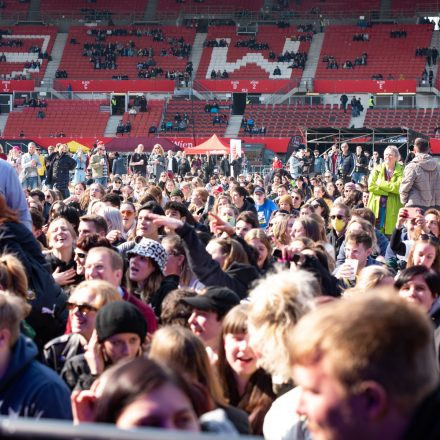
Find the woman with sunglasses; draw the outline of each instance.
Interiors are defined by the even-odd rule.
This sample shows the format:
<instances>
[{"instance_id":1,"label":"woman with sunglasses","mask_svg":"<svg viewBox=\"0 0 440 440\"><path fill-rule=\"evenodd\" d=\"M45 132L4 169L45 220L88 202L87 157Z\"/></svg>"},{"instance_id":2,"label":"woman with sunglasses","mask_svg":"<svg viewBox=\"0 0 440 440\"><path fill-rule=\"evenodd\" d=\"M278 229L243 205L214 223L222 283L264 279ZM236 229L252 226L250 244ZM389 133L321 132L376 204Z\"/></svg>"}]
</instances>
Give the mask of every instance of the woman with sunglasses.
<instances>
[{"instance_id":1,"label":"woman with sunglasses","mask_svg":"<svg viewBox=\"0 0 440 440\"><path fill-rule=\"evenodd\" d=\"M120 211L122 216L123 230L127 237L132 235L132 232L135 231L136 225L136 210L134 204L130 202L126 201L120 205Z\"/></svg>"},{"instance_id":2,"label":"woman with sunglasses","mask_svg":"<svg viewBox=\"0 0 440 440\"><path fill-rule=\"evenodd\" d=\"M122 300L119 292L109 283L102 280L91 280L80 283L72 292L66 305L66 307L69 311L70 332L62 336L53 339L46 344L43 352L45 363L55 371L60 374L67 360L79 354L84 353L85 347L90 339L94 330L97 311L106 304L113 301Z\"/></svg>"},{"instance_id":3,"label":"woman with sunglasses","mask_svg":"<svg viewBox=\"0 0 440 440\"><path fill-rule=\"evenodd\" d=\"M324 220L327 227L329 220L330 209L328 204L324 198L315 198L310 200L310 203L313 209L314 209L314 213L320 216L324 219Z\"/></svg>"},{"instance_id":4,"label":"woman with sunglasses","mask_svg":"<svg viewBox=\"0 0 440 440\"><path fill-rule=\"evenodd\" d=\"M372 210L376 218L378 228L387 235L392 235L399 211L402 206L400 199L399 191L403 177L403 166L398 163L400 156L397 146L389 145L384 152L384 162L374 168L369 178L368 190L370 194L367 207Z\"/></svg>"}]
</instances>

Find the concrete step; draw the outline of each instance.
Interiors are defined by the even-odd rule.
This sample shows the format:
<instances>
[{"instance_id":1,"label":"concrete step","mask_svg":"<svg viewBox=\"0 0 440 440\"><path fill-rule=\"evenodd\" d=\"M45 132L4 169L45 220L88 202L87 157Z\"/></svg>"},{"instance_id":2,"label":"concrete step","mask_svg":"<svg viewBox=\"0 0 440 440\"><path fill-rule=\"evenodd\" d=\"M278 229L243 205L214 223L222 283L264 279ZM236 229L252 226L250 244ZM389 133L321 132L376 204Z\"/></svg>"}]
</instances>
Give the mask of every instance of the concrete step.
<instances>
[{"instance_id":1,"label":"concrete step","mask_svg":"<svg viewBox=\"0 0 440 440\"><path fill-rule=\"evenodd\" d=\"M207 33L197 33L194 42L191 52L191 53L189 61L191 61L193 65L193 78L195 78L200 62L202 55L203 49L203 45L206 39L207 35Z\"/></svg>"},{"instance_id":2,"label":"concrete step","mask_svg":"<svg viewBox=\"0 0 440 440\"><path fill-rule=\"evenodd\" d=\"M55 74L59 67L64 50L67 41L68 33L58 33L55 40L51 55L53 60L49 62L46 69L45 74L43 79L44 83L48 83L55 79Z\"/></svg>"},{"instance_id":3,"label":"concrete step","mask_svg":"<svg viewBox=\"0 0 440 440\"><path fill-rule=\"evenodd\" d=\"M238 136L241 127L241 123L243 118L243 115L232 115L229 120L228 125L225 132L225 137L231 137L233 138Z\"/></svg>"},{"instance_id":4,"label":"concrete step","mask_svg":"<svg viewBox=\"0 0 440 440\"><path fill-rule=\"evenodd\" d=\"M2 136L6 125L9 114L0 114L0 133Z\"/></svg>"},{"instance_id":5,"label":"concrete step","mask_svg":"<svg viewBox=\"0 0 440 440\"><path fill-rule=\"evenodd\" d=\"M120 120L122 120L123 115L118 115L116 116L110 116L107 123L104 134L105 137L115 137L116 135L116 130Z\"/></svg>"}]
</instances>

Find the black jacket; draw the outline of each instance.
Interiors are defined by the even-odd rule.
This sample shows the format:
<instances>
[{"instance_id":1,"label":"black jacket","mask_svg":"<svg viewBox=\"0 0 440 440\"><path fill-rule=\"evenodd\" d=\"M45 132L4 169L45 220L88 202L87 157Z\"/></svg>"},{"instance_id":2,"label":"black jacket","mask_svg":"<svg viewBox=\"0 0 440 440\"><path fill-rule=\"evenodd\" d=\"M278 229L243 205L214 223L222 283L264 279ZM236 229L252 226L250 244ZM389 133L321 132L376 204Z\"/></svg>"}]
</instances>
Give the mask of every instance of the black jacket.
<instances>
[{"instance_id":1,"label":"black jacket","mask_svg":"<svg viewBox=\"0 0 440 440\"><path fill-rule=\"evenodd\" d=\"M224 286L229 288L238 294L242 298L246 297L252 284L259 276L258 270L254 266L233 262L226 271L223 271L220 266L211 256L207 251L199 239L193 227L185 223L181 228L177 229L176 233L183 239L187 246L188 250L187 258L191 269L200 281L206 286Z\"/></svg>"},{"instance_id":2,"label":"black jacket","mask_svg":"<svg viewBox=\"0 0 440 440\"><path fill-rule=\"evenodd\" d=\"M255 205L255 203L251 201L249 197L248 197L244 199L244 203L242 207L238 209L239 212L250 211L256 214L257 216L257 211Z\"/></svg>"},{"instance_id":3,"label":"black jacket","mask_svg":"<svg viewBox=\"0 0 440 440\"><path fill-rule=\"evenodd\" d=\"M438 415L440 414L440 386L435 391L425 398L422 402L416 409L409 426L402 440L436 440L440 439L440 419Z\"/></svg>"},{"instance_id":4,"label":"black jacket","mask_svg":"<svg viewBox=\"0 0 440 440\"><path fill-rule=\"evenodd\" d=\"M75 169L76 165L76 161L66 153L64 153L55 157L52 163L52 181L47 183L51 183L55 185L57 189L64 189L68 188L69 183L70 179L70 170Z\"/></svg>"},{"instance_id":5,"label":"black jacket","mask_svg":"<svg viewBox=\"0 0 440 440\"><path fill-rule=\"evenodd\" d=\"M67 360L62 370L60 375L70 389L71 390L88 390L91 386L96 378L96 377L92 375L84 354L80 354L75 356L74 356Z\"/></svg>"},{"instance_id":6,"label":"black jacket","mask_svg":"<svg viewBox=\"0 0 440 440\"><path fill-rule=\"evenodd\" d=\"M68 313L65 307L66 301L66 296L62 289L55 282L49 270L40 246L31 232L23 225L19 223L7 222L0 226L0 252L12 253L23 263L29 282L29 290L33 292L33 297L28 301L32 307L31 312L26 321L36 332L35 341L40 348L50 340L64 333Z\"/></svg>"},{"instance_id":7,"label":"black jacket","mask_svg":"<svg viewBox=\"0 0 440 440\"><path fill-rule=\"evenodd\" d=\"M157 317L160 317L161 311L162 303L167 294L171 291L178 288L179 280L179 276L175 275L169 275L164 278L158 290L152 295L151 300L151 305L154 310Z\"/></svg>"},{"instance_id":8,"label":"black jacket","mask_svg":"<svg viewBox=\"0 0 440 440\"><path fill-rule=\"evenodd\" d=\"M340 236L337 235L335 231L332 228L328 234L327 233L327 238L329 242L335 249L335 255L337 256L339 253L341 247L345 239L345 233Z\"/></svg>"}]
</instances>

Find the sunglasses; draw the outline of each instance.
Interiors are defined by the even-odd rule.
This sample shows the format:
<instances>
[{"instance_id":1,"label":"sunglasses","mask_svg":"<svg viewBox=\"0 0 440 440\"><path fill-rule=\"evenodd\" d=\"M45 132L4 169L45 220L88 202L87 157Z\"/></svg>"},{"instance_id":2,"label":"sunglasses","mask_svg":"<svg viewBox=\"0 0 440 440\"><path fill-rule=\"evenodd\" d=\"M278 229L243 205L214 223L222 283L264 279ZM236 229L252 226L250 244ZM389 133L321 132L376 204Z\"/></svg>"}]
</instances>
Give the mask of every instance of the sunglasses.
<instances>
[{"instance_id":1,"label":"sunglasses","mask_svg":"<svg viewBox=\"0 0 440 440\"><path fill-rule=\"evenodd\" d=\"M133 211L129 211L123 210L125 211L121 211L121 214L127 216L127 217L131 217L135 214L134 213Z\"/></svg>"},{"instance_id":2,"label":"sunglasses","mask_svg":"<svg viewBox=\"0 0 440 440\"><path fill-rule=\"evenodd\" d=\"M75 250L74 252L77 257L81 259L82 259L86 258L87 254L82 252L78 251Z\"/></svg>"},{"instance_id":3,"label":"sunglasses","mask_svg":"<svg viewBox=\"0 0 440 440\"><path fill-rule=\"evenodd\" d=\"M330 215L330 218L333 220L337 218L339 220L343 220L345 217L342 215Z\"/></svg>"},{"instance_id":4,"label":"sunglasses","mask_svg":"<svg viewBox=\"0 0 440 440\"><path fill-rule=\"evenodd\" d=\"M76 308L78 308L79 312L84 315L89 313L93 311L97 312L98 309L94 307L89 304L79 304L68 302L66 304L66 308L68 311L72 311Z\"/></svg>"},{"instance_id":5,"label":"sunglasses","mask_svg":"<svg viewBox=\"0 0 440 440\"><path fill-rule=\"evenodd\" d=\"M336 185L338 187L343 187L343 184L341 183L338 184L337 182Z\"/></svg>"},{"instance_id":6,"label":"sunglasses","mask_svg":"<svg viewBox=\"0 0 440 440\"><path fill-rule=\"evenodd\" d=\"M435 236L424 233L420 235L419 239L423 240L424 241L430 241L437 245L440 243L440 240L436 237Z\"/></svg>"}]
</instances>

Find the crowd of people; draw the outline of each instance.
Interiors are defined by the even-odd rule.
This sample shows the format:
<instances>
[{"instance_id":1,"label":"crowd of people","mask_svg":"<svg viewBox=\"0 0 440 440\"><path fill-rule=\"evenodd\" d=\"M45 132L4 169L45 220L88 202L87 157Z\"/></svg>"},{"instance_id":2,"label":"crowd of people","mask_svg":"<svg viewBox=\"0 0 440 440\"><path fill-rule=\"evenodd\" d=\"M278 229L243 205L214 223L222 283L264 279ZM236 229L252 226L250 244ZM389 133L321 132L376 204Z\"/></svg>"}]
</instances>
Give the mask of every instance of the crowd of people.
<instances>
[{"instance_id":1,"label":"crowd of people","mask_svg":"<svg viewBox=\"0 0 440 440\"><path fill-rule=\"evenodd\" d=\"M428 141L417 138L412 155L403 162L398 148L390 144L381 155L336 144L324 153L306 148L294 152L286 164L275 156L272 170L266 175L250 172L245 153L234 158L166 151L157 143L148 154L140 143L126 161L118 152L108 152L103 142L97 142L91 151L70 153L66 144L51 145L45 155L32 141L23 153L18 146L0 157L0 414L69 420L75 423L111 423L122 429L148 426L156 428L214 432L226 435L255 434L270 439L352 439L361 434L364 439L437 439L439 434L440 384L440 165L430 154Z\"/></svg>"}]
</instances>

